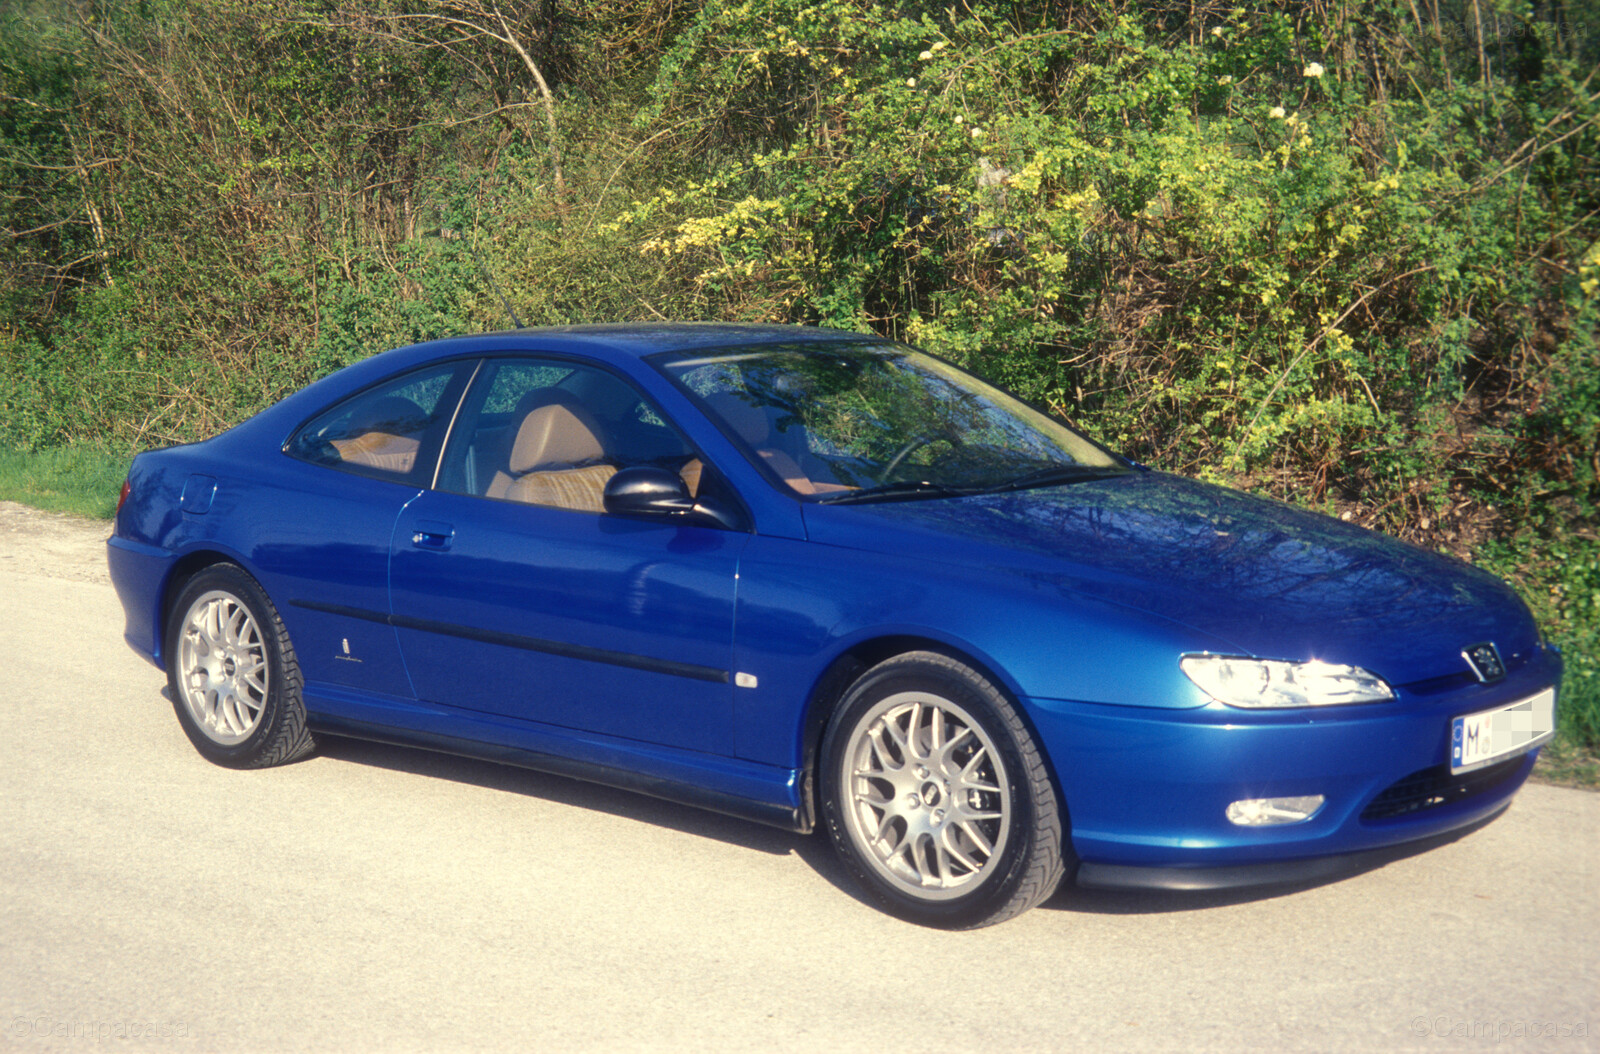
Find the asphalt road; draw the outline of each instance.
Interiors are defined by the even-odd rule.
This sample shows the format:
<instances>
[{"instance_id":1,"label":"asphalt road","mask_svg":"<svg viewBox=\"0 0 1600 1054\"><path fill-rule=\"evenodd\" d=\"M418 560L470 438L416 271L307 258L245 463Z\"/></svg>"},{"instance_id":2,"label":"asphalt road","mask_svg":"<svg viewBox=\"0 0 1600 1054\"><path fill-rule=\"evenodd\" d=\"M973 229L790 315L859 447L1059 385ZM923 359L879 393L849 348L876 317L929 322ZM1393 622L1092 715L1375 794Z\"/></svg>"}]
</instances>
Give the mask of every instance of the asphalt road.
<instances>
[{"instance_id":1,"label":"asphalt road","mask_svg":"<svg viewBox=\"0 0 1600 1054\"><path fill-rule=\"evenodd\" d=\"M1506 815L1466 838L1342 881L1271 896L1064 894L1016 920L974 933L945 934L895 921L858 900L824 842L553 777L417 752L333 741L313 759L275 770L240 774L203 762L180 732L158 674L123 645L121 612L110 586L72 571L28 530L0 530L0 743L0 1048L68 1050L719 1050L834 1051L1581 1050L1600 1050L1600 794L1529 785Z\"/></svg>"}]
</instances>

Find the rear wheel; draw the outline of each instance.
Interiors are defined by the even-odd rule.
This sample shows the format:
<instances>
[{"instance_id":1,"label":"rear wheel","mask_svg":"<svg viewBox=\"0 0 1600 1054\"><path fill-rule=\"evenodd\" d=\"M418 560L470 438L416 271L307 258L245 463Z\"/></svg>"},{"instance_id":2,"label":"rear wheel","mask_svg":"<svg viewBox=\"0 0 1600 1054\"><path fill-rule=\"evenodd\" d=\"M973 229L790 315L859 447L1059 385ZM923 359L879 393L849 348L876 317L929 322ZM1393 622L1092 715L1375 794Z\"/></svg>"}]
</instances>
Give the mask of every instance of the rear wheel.
<instances>
[{"instance_id":1,"label":"rear wheel","mask_svg":"<svg viewBox=\"0 0 1600 1054\"><path fill-rule=\"evenodd\" d=\"M217 564L202 571L187 583L173 606L166 639L166 662L173 705L186 734L202 755L219 764L241 768L264 767L288 762L309 753L313 746L301 697L301 677L289 638L273 605L253 578L235 564Z\"/></svg>"},{"instance_id":2,"label":"rear wheel","mask_svg":"<svg viewBox=\"0 0 1600 1054\"><path fill-rule=\"evenodd\" d=\"M1064 872L1067 854L1056 796L1041 755L1015 707L991 682L964 664L938 653L916 652L893 658L867 671L846 694L823 740L823 806L826 825L844 863L874 898L892 913L921 923L952 928L972 928L1002 921L1043 901L1055 890Z\"/></svg>"}]
</instances>

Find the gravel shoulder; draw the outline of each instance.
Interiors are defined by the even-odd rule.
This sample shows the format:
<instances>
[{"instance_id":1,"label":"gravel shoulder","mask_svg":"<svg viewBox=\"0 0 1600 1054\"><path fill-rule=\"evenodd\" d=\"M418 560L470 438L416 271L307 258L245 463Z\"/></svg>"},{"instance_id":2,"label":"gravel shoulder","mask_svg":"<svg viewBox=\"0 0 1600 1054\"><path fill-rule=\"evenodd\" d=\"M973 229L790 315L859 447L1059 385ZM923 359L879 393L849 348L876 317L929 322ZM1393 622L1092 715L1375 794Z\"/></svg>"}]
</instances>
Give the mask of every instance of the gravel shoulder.
<instances>
[{"instance_id":1,"label":"gravel shoulder","mask_svg":"<svg viewBox=\"0 0 1600 1054\"><path fill-rule=\"evenodd\" d=\"M0 570L31 576L109 584L105 544L111 532L111 522L42 511L14 502L0 501Z\"/></svg>"}]
</instances>

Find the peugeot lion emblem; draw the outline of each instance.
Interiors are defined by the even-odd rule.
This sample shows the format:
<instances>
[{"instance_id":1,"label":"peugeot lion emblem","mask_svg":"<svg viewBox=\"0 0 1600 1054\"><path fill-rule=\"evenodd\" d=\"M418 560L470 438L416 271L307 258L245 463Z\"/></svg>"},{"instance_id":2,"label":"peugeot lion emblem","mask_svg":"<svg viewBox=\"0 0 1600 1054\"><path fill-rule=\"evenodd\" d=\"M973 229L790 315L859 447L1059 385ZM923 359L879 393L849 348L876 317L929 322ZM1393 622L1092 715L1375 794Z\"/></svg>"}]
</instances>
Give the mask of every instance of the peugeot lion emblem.
<instances>
[{"instance_id":1,"label":"peugeot lion emblem","mask_svg":"<svg viewBox=\"0 0 1600 1054\"><path fill-rule=\"evenodd\" d=\"M1506 670L1496 647L1491 641L1469 646L1463 650L1462 654L1480 682L1485 683L1496 682L1505 676Z\"/></svg>"}]
</instances>

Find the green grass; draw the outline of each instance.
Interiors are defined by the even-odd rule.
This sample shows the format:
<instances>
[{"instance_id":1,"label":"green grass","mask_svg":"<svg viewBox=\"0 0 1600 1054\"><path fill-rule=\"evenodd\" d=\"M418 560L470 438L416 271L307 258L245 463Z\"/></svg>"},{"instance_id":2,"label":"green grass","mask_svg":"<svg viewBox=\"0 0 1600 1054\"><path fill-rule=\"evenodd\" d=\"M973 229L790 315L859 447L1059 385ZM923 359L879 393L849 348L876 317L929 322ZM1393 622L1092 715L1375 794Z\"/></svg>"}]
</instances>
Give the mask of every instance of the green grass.
<instances>
[{"instance_id":1,"label":"green grass","mask_svg":"<svg viewBox=\"0 0 1600 1054\"><path fill-rule=\"evenodd\" d=\"M114 513L131 455L87 444L78 445L33 451L0 449L0 500L10 500L37 508L108 520Z\"/></svg>"},{"instance_id":2,"label":"green grass","mask_svg":"<svg viewBox=\"0 0 1600 1054\"><path fill-rule=\"evenodd\" d=\"M1534 781L1583 789L1600 790L1600 754L1582 749L1574 745L1570 737L1563 738L1559 733L1557 738L1543 748L1532 774Z\"/></svg>"}]
</instances>

